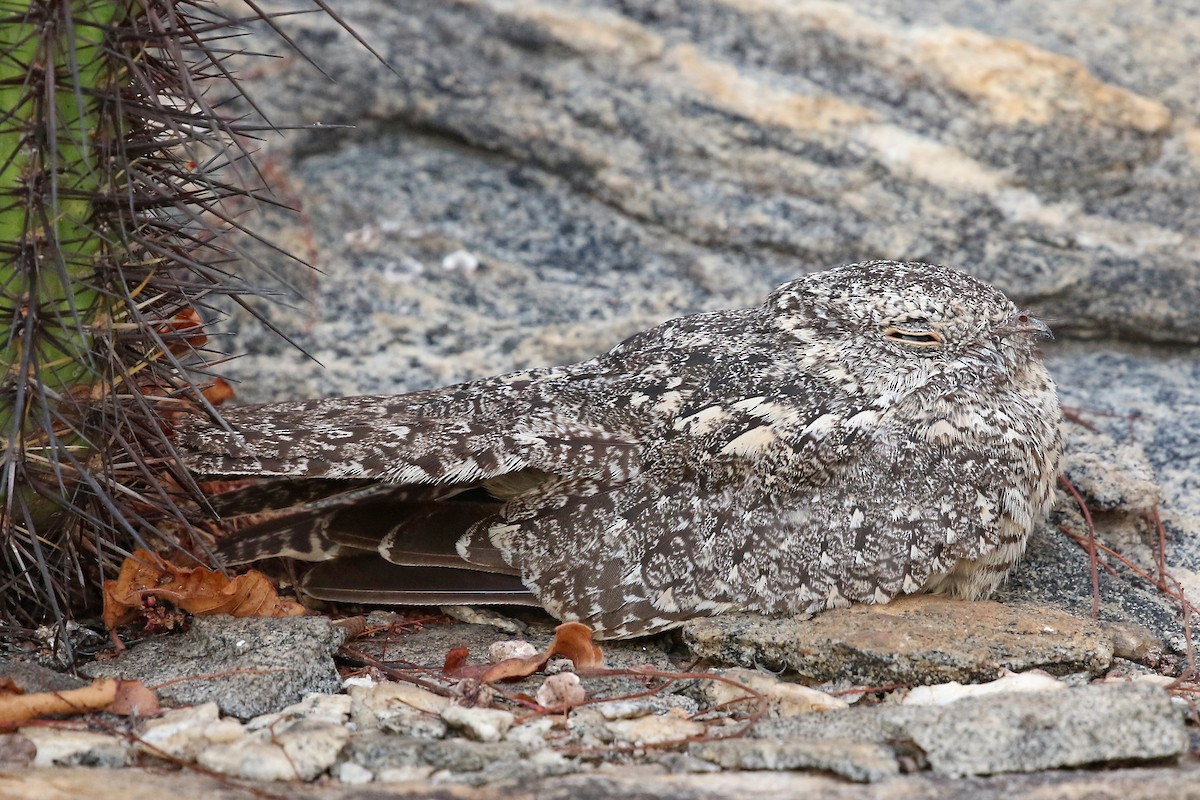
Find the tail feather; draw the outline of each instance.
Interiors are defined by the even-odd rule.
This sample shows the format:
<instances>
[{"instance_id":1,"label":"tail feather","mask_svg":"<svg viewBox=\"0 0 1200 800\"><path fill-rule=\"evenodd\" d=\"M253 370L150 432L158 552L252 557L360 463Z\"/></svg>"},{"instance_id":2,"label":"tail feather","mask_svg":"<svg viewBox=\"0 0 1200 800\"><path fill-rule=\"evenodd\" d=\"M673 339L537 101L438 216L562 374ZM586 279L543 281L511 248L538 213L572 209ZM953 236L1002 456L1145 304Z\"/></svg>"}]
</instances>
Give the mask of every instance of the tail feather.
<instances>
[{"instance_id":1,"label":"tail feather","mask_svg":"<svg viewBox=\"0 0 1200 800\"><path fill-rule=\"evenodd\" d=\"M307 512L329 511L359 503L377 501L399 501L407 498L424 499L426 494L413 492L418 489L427 492L434 490L442 497L446 489L437 487L409 487L372 481L325 480L321 479L305 480L292 477L252 478L226 482L211 482L201 485L206 491L210 507L221 518L239 518L249 519L266 512L279 511L291 513L301 509Z\"/></svg>"},{"instance_id":2,"label":"tail feather","mask_svg":"<svg viewBox=\"0 0 1200 800\"><path fill-rule=\"evenodd\" d=\"M393 605L477 605L496 604L537 606L541 605L517 576L438 567L412 567L396 565L375 557L364 556L348 558L316 565L305 575L300 588L307 595L324 601Z\"/></svg>"}]
</instances>

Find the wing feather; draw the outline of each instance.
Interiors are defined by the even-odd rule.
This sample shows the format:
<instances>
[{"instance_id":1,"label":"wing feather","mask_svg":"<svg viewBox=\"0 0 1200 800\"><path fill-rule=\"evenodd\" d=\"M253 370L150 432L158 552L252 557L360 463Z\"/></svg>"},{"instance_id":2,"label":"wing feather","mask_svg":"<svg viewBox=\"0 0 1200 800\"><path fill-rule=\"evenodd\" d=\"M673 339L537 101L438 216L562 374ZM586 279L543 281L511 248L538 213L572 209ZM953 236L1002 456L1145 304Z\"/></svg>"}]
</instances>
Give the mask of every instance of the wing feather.
<instances>
[{"instance_id":1,"label":"wing feather","mask_svg":"<svg viewBox=\"0 0 1200 800\"><path fill-rule=\"evenodd\" d=\"M301 404L294 403L236 408L224 413L228 429L202 418L182 425L176 435L188 469L204 476L282 476L353 480L374 480L410 484L472 484L521 470L538 469L548 473L590 475L620 482L638 471L638 438L624 432L603 430L549 412L518 418L468 420L409 415L386 415L390 398L340 398Z\"/></svg>"}]
</instances>

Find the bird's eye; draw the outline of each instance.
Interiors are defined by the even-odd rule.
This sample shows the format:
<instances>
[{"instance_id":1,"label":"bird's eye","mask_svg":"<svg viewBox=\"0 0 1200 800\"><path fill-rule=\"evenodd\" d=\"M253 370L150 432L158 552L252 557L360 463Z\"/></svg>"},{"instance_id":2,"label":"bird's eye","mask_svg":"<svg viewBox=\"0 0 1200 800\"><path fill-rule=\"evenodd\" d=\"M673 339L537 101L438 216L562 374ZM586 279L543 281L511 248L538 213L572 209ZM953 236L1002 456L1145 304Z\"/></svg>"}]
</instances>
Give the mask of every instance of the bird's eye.
<instances>
[{"instance_id":1,"label":"bird's eye","mask_svg":"<svg viewBox=\"0 0 1200 800\"><path fill-rule=\"evenodd\" d=\"M884 336L892 340L921 347L929 347L938 346L943 343L943 337L931 329L904 329L894 327L884 330Z\"/></svg>"}]
</instances>

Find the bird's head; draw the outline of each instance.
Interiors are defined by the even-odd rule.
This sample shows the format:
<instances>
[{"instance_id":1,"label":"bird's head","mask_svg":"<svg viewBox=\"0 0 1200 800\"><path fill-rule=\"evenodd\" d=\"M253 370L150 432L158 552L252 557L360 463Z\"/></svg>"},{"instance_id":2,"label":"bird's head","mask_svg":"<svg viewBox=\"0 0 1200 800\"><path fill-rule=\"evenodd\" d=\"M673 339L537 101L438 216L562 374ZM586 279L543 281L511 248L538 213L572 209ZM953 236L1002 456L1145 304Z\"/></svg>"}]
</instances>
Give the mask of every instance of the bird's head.
<instances>
[{"instance_id":1,"label":"bird's head","mask_svg":"<svg viewBox=\"0 0 1200 800\"><path fill-rule=\"evenodd\" d=\"M1017 308L1001 291L960 271L946 267L914 262L868 261L813 274L780 287L767 301L766 310L802 349L805 369L830 364L835 372L860 385L891 386L916 386L937 374L969 382L1005 379L1036 356L1038 339L1050 334L1049 328L1037 318Z\"/></svg>"}]
</instances>

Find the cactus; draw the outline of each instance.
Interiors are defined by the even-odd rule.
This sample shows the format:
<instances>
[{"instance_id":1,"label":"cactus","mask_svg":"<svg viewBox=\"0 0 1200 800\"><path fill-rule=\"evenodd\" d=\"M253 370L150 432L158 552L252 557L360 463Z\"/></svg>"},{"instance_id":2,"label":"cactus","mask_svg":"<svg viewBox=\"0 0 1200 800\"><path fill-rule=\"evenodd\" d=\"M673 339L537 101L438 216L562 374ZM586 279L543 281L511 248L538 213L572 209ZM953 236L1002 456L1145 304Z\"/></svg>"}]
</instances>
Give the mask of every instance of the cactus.
<instances>
[{"instance_id":1,"label":"cactus","mask_svg":"<svg viewBox=\"0 0 1200 800\"><path fill-rule=\"evenodd\" d=\"M211 369L219 354L205 350L204 322L223 301L241 302L257 290L241 277L243 258L224 235L233 224L233 201L263 199L264 187L248 183L246 139L264 123L251 117L233 121L220 114L213 90L232 96L242 91L225 66L237 22L207 0L0 0L0 341L4 370L0 380L0 624L23 628L93 612L100 583L134 547L171 550L202 562L207 558L197 523L204 499L188 475L177 468L169 435L173 416L199 406L213 412L210 396L221 388ZM275 23L250 2L250 16Z\"/></svg>"}]
</instances>

